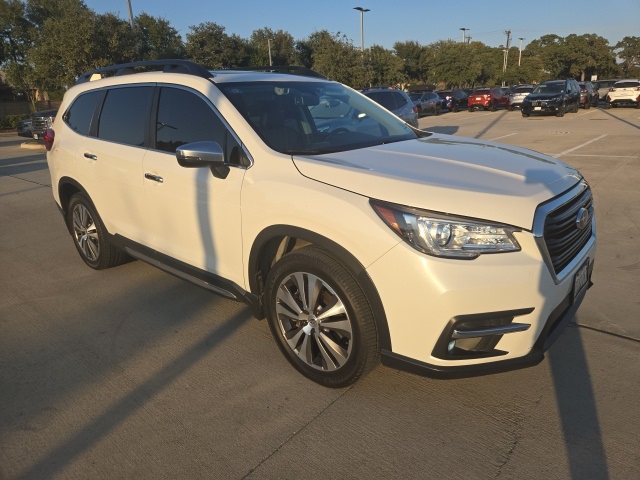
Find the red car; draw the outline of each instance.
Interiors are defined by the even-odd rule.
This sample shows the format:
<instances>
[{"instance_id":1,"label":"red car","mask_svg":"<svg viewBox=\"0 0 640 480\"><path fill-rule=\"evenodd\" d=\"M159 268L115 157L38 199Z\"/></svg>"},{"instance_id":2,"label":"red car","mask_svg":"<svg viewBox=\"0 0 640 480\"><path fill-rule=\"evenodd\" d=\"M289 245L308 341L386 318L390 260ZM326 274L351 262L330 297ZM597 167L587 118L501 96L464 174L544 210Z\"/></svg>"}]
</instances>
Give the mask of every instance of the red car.
<instances>
[{"instance_id":1,"label":"red car","mask_svg":"<svg viewBox=\"0 0 640 480\"><path fill-rule=\"evenodd\" d=\"M508 103L508 96L504 94L503 88L497 87L493 87L489 88L485 87L486 88L477 88L469 95L468 104L468 111L472 112L476 107L480 107L485 110L495 111L499 107L507 107Z\"/></svg>"}]
</instances>

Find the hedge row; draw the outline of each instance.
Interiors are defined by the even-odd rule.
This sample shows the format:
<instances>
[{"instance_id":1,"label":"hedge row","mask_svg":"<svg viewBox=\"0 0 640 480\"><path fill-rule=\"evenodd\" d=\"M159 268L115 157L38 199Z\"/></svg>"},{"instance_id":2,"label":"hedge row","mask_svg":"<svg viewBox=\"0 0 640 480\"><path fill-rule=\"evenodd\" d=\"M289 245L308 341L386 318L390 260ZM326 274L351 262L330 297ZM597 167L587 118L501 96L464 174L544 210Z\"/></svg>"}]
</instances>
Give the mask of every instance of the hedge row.
<instances>
[{"instance_id":1,"label":"hedge row","mask_svg":"<svg viewBox=\"0 0 640 480\"><path fill-rule=\"evenodd\" d=\"M22 114L20 115L8 115L0 118L0 130L16 130L19 121L30 118L30 115L26 114Z\"/></svg>"}]
</instances>

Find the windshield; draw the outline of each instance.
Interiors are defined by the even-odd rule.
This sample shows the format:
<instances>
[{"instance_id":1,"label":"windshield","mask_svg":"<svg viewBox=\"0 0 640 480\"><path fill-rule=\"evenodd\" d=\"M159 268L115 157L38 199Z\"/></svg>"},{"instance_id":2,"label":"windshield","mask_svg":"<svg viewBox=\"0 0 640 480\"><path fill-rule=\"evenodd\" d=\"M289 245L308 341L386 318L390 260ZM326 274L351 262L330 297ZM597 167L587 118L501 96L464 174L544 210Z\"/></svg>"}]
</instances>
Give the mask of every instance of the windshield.
<instances>
[{"instance_id":1,"label":"windshield","mask_svg":"<svg viewBox=\"0 0 640 480\"><path fill-rule=\"evenodd\" d=\"M416 138L419 134L393 114L364 96L340 84L331 82L272 82L221 83L217 86L233 104L255 131L270 148L283 153L315 155L355 149Z\"/></svg>"},{"instance_id":2,"label":"windshield","mask_svg":"<svg viewBox=\"0 0 640 480\"><path fill-rule=\"evenodd\" d=\"M562 93L564 89L564 82L560 83L543 83L539 85L534 89L533 93L540 94L547 94Z\"/></svg>"}]
</instances>

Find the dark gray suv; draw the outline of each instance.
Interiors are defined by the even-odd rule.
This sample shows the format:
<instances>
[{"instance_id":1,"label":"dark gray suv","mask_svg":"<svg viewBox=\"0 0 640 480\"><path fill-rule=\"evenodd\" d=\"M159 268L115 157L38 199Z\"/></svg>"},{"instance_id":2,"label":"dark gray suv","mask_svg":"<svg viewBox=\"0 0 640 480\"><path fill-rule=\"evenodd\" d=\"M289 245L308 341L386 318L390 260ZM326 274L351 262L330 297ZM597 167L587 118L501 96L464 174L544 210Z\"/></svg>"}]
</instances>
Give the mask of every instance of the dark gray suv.
<instances>
[{"instance_id":1,"label":"dark gray suv","mask_svg":"<svg viewBox=\"0 0 640 480\"><path fill-rule=\"evenodd\" d=\"M555 115L561 117L568 112L578 113L580 105L580 87L575 79L567 79L565 80L553 80L544 82L540 84L522 101L521 110L523 117L529 117L531 114L544 113Z\"/></svg>"}]
</instances>

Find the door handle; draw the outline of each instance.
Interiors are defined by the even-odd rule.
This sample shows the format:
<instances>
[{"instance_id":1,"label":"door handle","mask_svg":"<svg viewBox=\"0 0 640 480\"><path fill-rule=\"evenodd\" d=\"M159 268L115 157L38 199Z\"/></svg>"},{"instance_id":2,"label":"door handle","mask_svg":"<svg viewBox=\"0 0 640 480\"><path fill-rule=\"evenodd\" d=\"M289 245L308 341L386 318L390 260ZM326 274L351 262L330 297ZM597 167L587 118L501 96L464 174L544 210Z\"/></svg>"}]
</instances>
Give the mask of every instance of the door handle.
<instances>
[{"instance_id":1,"label":"door handle","mask_svg":"<svg viewBox=\"0 0 640 480\"><path fill-rule=\"evenodd\" d=\"M94 160L94 161L98 159L96 155L88 153L84 153L84 157L88 159Z\"/></svg>"},{"instance_id":2,"label":"door handle","mask_svg":"<svg viewBox=\"0 0 640 480\"><path fill-rule=\"evenodd\" d=\"M148 173L145 173L145 178L159 183L163 183L163 177L156 175Z\"/></svg>"}]
</instances>

